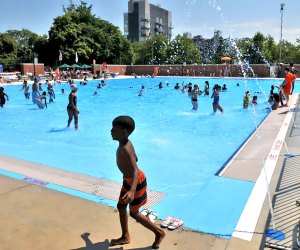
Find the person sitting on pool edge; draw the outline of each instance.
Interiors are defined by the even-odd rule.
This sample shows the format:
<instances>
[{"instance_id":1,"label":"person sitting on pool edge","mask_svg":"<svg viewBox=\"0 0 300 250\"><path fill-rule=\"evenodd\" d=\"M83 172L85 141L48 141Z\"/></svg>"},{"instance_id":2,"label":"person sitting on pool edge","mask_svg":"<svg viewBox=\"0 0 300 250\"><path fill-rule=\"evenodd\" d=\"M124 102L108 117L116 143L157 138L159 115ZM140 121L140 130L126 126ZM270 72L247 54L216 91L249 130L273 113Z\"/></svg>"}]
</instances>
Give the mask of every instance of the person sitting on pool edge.
<instances>
[{"instance_id":1,"label":"person sitting on pool edge","mask_svg":"<svg viewBox=\"0 0 300 250\"><path fill-rule=\"evenodd\" d=\"M277 110L278 106L279 106L280 98L279 94L277 93L273 93L273 95L269 97L268 103L269 101L270 106L265 109L268 109Z\"/></svg>"},{"instance_id":2,"label":"person sitting on pool edge","mask_svg":"<svg viewBox=\"0 0 300 250\"><path fill-rule=\"evenodd\" d=\"M130 238L128 227L127 207L129 203L130 216L142 225L153 232L155 235L155 240L152 245L152 249L158 249L160 244L165 236L165 232L154 224L150 219L139 212L139 208L147 203L147 183L145 174L141 171L137 165L138 158L131 142L128 138L135 128L135 121L129 116L119 116L113 119L111 133L112 139L118 141L119 145L117 150L116 157L117 166L123 175L123 185L121 189L119 200L117 205L122 232L121 238L111 240L111 246L129 244L131 239Z\"/></svg>"}]
</instances>

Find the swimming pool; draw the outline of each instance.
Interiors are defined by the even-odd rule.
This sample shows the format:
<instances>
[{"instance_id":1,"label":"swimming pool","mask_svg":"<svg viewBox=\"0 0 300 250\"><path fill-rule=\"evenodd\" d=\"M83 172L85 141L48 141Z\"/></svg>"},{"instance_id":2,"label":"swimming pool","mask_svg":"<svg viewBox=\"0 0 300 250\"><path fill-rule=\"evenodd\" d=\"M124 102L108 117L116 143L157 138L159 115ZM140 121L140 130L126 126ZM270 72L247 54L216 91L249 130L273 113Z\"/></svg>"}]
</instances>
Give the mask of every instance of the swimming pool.
<instances>
[{"instance_id":1,"label":"swimming pool","mask_svg":"<svg viewBox=\"0 0 300 250\"><path fill-rule=\"evenodd\" d=\"M140 78L121 80L107 80L107 86L99 90L95 89L100 81L90 81L86 87L78 84L79 132L72 127L66 130L67 117L66 110L69 87L63 84L55 86L56 99L54 104L49 104L48 109L42 110L25 99L20 86L6 86L5 91L11 99L1 111L1 138L2 154L22 159L115 181L122 182L122 177L115 163L115 152L118 144L110 138L111 122L116 116L124 114L132 116L136 122L136 131L130 136L140 160L138 164L147 175L149 188L168 194L153 209L163 218L169 215L183 218L187 227L210 233L230 235L233 231L254 184L250 182L221 178L215 175L268 114L266 102L271 84L281 84L273 80L204 79L172 78ZM220 102L225 111L223 115L212 115L212 99L207 96L199 96L199 111L193 112L188 94L173 89L176 82L183 83L196 82L203 90L204 80L209 80L211 87L216 83L227 85L229 91L221 93ZM247 110L242 109L242 98L247 87L252 94L257 93L259 103L254 110L252 106ZM147 90L142 97L136 95L142 84ZM161 80L164 85L163 90L156 87ZM68 94L59 93L63 86ZM107 204L114 206L115 202L108 201ZM99 92L97 96L92 95L95 91ZM241 84L238 88L235 83ZM169 83L170 87L165 86Z\"/></svg>"}]
</instances>

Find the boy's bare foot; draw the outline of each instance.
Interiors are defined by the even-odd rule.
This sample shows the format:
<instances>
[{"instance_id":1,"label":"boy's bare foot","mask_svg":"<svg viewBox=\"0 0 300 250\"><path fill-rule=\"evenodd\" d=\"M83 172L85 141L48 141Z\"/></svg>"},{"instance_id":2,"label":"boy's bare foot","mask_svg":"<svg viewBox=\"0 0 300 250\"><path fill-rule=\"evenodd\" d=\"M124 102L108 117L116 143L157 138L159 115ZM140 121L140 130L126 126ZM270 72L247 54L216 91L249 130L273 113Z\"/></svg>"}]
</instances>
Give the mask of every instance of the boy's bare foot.
<instances>
[{"instance_id":1,"label":"boy's bare foot","mask_svg":"<svg viewBox=\"0 0 300 250\"><path fill-rule=\"evenodd\" d=\"M111 246L121 245L128 244L130 243L130 239L129 238L121 237L118 239L112 239L111 242Z\"/></svg>"},{"instance_id":2,"label":"boy's bare foot","mask_svg":"<svg viewBox=\"0 0 300 250\"><path fill-rule=\"evenodd\" d=\"M157 233L155 237L155 241L152 246L152 249L159 249L159 246L166 234L163 230L160 230L159 233Z\"/></svg>"}]
</instances>

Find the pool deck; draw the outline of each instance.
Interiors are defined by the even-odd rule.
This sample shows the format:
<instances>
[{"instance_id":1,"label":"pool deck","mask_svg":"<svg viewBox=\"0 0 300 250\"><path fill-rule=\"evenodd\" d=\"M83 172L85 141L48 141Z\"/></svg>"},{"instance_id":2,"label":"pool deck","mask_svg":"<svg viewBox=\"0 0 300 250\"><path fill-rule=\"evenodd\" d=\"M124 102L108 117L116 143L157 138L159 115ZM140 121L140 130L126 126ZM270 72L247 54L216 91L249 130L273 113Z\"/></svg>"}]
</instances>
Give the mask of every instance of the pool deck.
<instances>
[{"instance_id":1,"label":"pool deck","mask_svg":"<svg viewBox=\"0 0 300 250\"><path fill-rule=\"evenodd\" d=\"M0 215L2 230L0 235L1 249L10 250L20 249L24 250L47 249L51 250L78 249L86 250L99 249L129 249L133 250L144 249L151 249L153 235L133 220L129 219L132 243L124 246L110 247L108 242L113 238L120 236L120 230L117 209L94 202L5 176L0 174ZM173 250L179 249L184 250L194 249L215 250L242 250L264 249L265 244L289 245L294 247L298 236L299 208L295 206L295 199L300 196L300 179L298 178L300 165L298 156L286 159L283 154L287 153L284 146L280 151L273 177L270 182L270 190L273 195L273 201L275 218L281 231L287 231L286 242L272 241L260 233L270 226L268 198L264 197L262 207L255 228L255 232L249 241L236 237L226 239L191 231L187 228L183 228L173 231L166 231L167 235L160 249ZM279 132L289 109L279 108L270 115L264 122L257 133L252 136L246 145L227 166L222 175L227 178L236 178L256 182L260 175L262 167L262 158L267 159L275 139ZM290 125L285 141L290 154L300 155L300 142L299 138L300 118L296 115L300 106L297 102L297 108L292 111L295 118L294 126ZM21 171L23 166L33 165L34 170L42 166L0 155L0 169L14 165ZM84 232L89 232L89 236L81 236ZM298 100L298 96L293 96L293 101Z\"/></svg>"}]
</instances>

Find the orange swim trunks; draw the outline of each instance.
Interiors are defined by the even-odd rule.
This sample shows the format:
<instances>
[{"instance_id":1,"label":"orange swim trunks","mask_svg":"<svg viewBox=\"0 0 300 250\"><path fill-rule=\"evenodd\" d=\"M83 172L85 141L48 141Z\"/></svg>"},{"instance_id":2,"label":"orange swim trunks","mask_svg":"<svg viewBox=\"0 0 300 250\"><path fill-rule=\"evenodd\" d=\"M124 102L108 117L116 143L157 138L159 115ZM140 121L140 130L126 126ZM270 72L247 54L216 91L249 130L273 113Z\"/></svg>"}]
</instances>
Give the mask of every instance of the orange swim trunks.
<instances>
[{"instance_id":1,"label":"orange swim trunks","mask_svg":"<svg viewBox=\"0 0 300 250\"><path fill-rule=\"evenodd\" d=\"M291 88L289 87L284 87L283 91L285 95L291 95Z\"/></svg>"},{"instance_id":2,"label":"orange swim trunks","mask_svg":"<svg viewBox=\"0 0 300 250\"><path fill-rule=\"evenodd\" d=\"M134 212L138 211L140 207L147 203L147 183L146 178L144 174L141 170L138 170L138 182L135 193L134 198L134 199L130 204L130 211ZM123 185L121 189L119 200L118 202L121 204L128 204L121 198L130 190L133 179L132 177L128 178L124 178L123 181Z\"/></svg>"}]
</instances>

